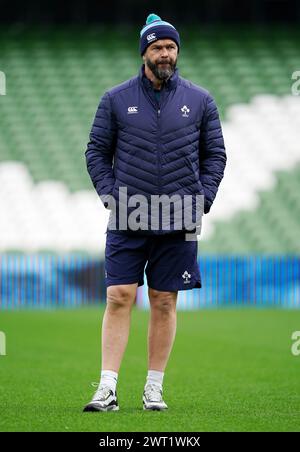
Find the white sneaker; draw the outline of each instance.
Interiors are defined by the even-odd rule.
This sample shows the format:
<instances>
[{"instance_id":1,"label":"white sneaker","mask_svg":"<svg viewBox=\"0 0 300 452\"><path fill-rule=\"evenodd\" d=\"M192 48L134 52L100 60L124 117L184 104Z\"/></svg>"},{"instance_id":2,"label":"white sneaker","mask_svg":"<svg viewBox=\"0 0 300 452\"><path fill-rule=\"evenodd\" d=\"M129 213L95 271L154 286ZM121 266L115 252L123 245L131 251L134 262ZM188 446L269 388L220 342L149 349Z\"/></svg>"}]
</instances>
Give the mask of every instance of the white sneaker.
<instances>
[{"instance_id":1,"label":"white sneaker","mask_svg":"<svg viewBox=\"0 0 300 452\"><path fill-rule=\"evenodd\" d=\"M149 384L145 386L145 387L143 395L143 409L146 410L155 410L159 411L163 410L168 409L168 407L162 398L162 388L157 385L153 384Z\"/></svg>"},{"instance_id":2,"label":"white sneaker","mask_svg":"<svg viewBox=\"0 0 300 452\"><path fill-rule=\"evenodd\" d=\"M85 406L83 410L85 412L94 412L99 411L103 412L110 411L118 411L119 407L117 399L117 393L113 391L110 387L106 386L100 386L100 384L90 403Z\"/></svg>"}]
</instances>

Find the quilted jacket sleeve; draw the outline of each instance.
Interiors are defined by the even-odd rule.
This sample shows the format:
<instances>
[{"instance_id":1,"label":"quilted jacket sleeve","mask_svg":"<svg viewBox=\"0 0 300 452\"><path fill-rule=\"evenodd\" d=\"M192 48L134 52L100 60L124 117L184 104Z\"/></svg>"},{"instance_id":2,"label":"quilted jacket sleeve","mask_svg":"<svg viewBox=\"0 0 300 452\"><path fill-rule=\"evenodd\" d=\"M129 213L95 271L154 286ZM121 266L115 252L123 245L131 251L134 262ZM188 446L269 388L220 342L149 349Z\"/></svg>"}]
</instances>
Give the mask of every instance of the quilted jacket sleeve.
<instances>
[{"instance_id":1,"label":"quilted jacket sleeve","mask_svg":"<svg viewBox=\"0 0 300 452\"><path fill-rule=\"evenodd\" d=\"M209 93L207 100L205 110L200 128L200 143L199 150L200 172L200 180L204 189L205 200L204 207L204 213L208 213L217 193L219 185L223 177L226 163L226 155L222 131L219 115L215 101Z\"/></svg>"},{"instance_id":2,"label":"quilted jacket sleeve","mask_svg":"<svg viewBox=\"0 0 300 452\"><path fill-rule=\"evenodd\" d=\"M101 100L96 113L90 134L90 139L85 153L86 159L87 169L93 184L105 207L108 207L108 202L105 201L105 195L111 195L112 193L115 180L113 168L113 158L115 146L116 132L116 122L112 111L110 98L108 93L105 93Z\"/></svg>"}]
</instances>

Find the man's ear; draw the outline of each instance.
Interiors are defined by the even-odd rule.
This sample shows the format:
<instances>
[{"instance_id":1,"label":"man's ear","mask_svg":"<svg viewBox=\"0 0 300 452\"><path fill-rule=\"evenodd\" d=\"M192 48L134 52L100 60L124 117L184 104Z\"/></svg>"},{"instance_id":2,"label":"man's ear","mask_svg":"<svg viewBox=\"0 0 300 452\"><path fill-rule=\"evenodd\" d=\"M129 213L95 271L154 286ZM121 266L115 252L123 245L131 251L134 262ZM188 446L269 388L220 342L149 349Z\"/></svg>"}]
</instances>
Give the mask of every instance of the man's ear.
<instances>
[{"instance_id":1,"label":"man's ear","mask_svg":"<svg viewBox=\"0 0 300 452\"><path fill-rule=\"evenodd\" d=\"M146 60L145 53L142 57L142 58L145 63Z\"/></svg>"}]
</instances>

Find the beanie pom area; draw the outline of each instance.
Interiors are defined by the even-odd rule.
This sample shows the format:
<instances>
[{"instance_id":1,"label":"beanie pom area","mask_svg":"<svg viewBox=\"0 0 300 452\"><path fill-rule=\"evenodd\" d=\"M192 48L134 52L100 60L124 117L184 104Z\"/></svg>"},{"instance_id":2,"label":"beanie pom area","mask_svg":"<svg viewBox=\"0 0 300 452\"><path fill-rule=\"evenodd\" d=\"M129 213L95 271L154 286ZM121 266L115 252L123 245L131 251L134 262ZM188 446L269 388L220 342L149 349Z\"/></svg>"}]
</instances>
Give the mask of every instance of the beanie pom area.
<instances>
[{"instance_id":1,"label":"beanie pom area","mask_svg":"<svg viewBox=\"0 0 300 452\"><path fill-rule=\"evenodd\" d=\"M161 21L161 19L158 15L151 13L153 14L149 14L146 21L146 25L148 25L153 22L156 21Z\"/></svg>"}]
</instances>

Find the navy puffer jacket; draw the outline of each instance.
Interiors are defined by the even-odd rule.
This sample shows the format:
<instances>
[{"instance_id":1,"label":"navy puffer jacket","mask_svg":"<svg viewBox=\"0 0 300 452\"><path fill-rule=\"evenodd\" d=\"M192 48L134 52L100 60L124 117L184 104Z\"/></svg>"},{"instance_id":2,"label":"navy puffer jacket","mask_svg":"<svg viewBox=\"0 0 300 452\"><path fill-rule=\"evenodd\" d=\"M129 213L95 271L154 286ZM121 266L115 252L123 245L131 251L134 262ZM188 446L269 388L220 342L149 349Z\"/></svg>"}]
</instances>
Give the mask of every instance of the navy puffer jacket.
<instances>
[{"instance_id":1,"label":"navy puffer jacket","mask_svg":"<svg viewBox=\"0 0 300 452\"><path fill-rule=\"evenodd\" d=\"M126 187L128 196L140 194L149 200L151 195L204 195L204 213L208 212L214 200L223 175L226 162L226 156L220 121L215 101L208 91L179 76L177 69L161 90L159 103L156 98L152 83L145 75L143 64L138 75L106 92L101 100L94 120L86 153L87 168L95 189L106 206L105 195L113 195L119 207L118 187ZM151 232L149 212L146 229L151 233L158 234L173 232L173 219L169 231L160 228ZM128 208L129 215L133 208Z\"/></svg>"}]
</instances>

